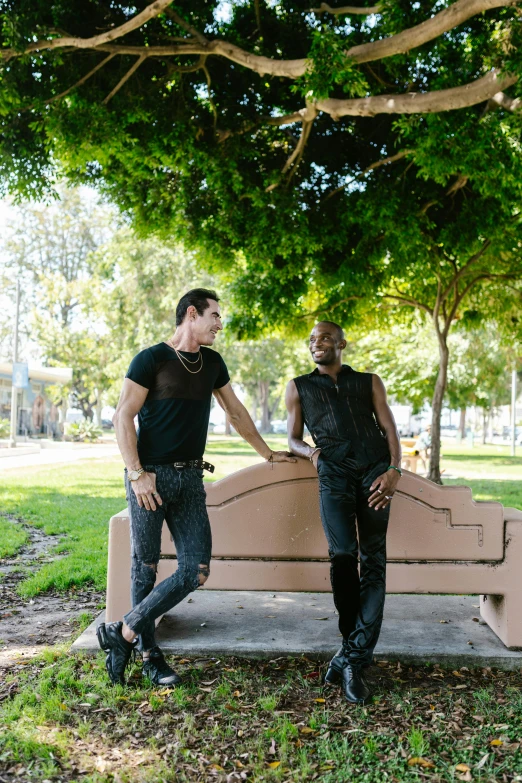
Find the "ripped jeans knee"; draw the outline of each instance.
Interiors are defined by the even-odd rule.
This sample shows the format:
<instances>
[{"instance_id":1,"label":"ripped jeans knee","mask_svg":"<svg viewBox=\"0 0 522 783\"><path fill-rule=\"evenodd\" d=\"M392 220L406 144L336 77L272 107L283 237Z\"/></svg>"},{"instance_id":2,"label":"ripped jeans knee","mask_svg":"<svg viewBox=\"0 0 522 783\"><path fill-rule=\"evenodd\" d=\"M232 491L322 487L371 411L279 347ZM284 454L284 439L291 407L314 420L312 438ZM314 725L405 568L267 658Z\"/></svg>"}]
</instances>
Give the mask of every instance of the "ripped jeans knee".
<instances>
[{"instance_id":1,"label":"ripped jeans knee","mask_svg":"<svg viewBox=\"0 0 522 783\"><path fill-rule=\"evenodd\" d=\"M146 563L134 556L132 564L132 579L137 588L141 591L147 593L150 591L155 584L156 580L158 562Z\"/></svg>"},{"instance_id":2,"label":"ripped jeans knee","mask_svg":"<svg viewBox=\"0 0 522 783\"><path fill-rule=\"evenodd\" d=\"M210 573L210 568L208 564L200 563L182 564L180 563L179 568L181 579L187 589L191 591L197 589L205 583Z\"/></svg>"}]
</instances>

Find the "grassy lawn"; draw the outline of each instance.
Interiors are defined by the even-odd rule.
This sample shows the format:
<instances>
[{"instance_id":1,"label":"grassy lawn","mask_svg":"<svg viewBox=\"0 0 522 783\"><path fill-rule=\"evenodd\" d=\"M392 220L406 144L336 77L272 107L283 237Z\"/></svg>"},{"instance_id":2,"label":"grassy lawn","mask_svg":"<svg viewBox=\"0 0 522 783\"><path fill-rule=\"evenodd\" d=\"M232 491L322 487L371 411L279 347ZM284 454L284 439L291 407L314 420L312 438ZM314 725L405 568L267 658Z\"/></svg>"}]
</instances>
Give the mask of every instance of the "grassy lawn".
<instances>
[{"instance_id":1,"label":"grassy lawn","mask_svg":"<svg viewBox=\"0 0 522 783\"><path fill-rule=\"evenodd\" d=\"M184 677L184 684L172 690L143 686L138 663L133 665L126 687L109 688L101 654L96 658L69 655L66 647L45 650L39 657L12 667L0 683L0 779L62 783L81 779L85 783L193 783L197 781L289 783L317 780L327 783L377 783L479 781L483 783L512 783L522 780L522 674L462 669L451 672L432 666L407 667L382 662L370 672L376 698L371 705L353 708L343 703L338 689L324 692L320 685L325 666L304 658L267 661L174 659L173 664ZM27 597L51 588L62 590L84 583L105 588L108 517L125 506L120 459L92 460L58 467L5 472L0 490L0 509L62 538L58 549L68 555L29 575L19 589ZM467 450L444 447L444 467L452 477L471 475L472 479L454 478L450 482L471 484L476 498L522 507L522 460L494 447ZM237 438L211 437L206 455L217 467L214 480L260 460L249 447ZM26 533L3 516L0 526L0 552L11 555L23 542ZM269 439L273 448L285 448L283 436Z\"/></svg>"},{"instance_id":2,"label":"grassy lawn","mask_svg":"<svg viewBox=\"0 0 522 783\"><path fill-rule=\"evenodd\" d=\"M28 538L27 533L2 513L0 513L0 559L15 555L23 545L27 542Z\"/></svg>"},{"instance_id":3,"label":"grassy lawn","mask_svg":"<svg viewBox=\"0 0 522 783\"><path fill-rule=\"evenodd\" d=\"M430 666L405 668L383 662L373 668L374 702L366 707L351 707L342 702L338 688L325 693L320 685L323 666L303 658L268 661L221 660L175 661L174 665L186 677L183 685L171 690L143 687L137 664L131 672L128 686L108 687L101 659L70 657L65 651L49 651L10 674L0 691L0 698L9 693L0 710L0 769L12 771L9 780L68 781L81 779L85 783L194 783L198 781L234 782L243 780L272 782L321 780L325 783L363 783L473 780L488 783L522 781L521 733L522 717L522 676L518 673L462 670L451 672Z\"/></svg>"}]
</instances>

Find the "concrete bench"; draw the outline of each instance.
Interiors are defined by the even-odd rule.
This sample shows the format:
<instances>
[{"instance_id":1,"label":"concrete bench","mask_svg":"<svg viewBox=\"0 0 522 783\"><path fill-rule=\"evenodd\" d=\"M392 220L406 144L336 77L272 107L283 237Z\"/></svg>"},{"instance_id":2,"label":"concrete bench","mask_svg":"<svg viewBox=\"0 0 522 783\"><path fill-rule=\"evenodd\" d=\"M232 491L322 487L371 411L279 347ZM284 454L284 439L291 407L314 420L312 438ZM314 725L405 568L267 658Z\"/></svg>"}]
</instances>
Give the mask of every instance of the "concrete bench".
<instances>
[{"instance_id":1,"label":"concrete bench","mask_svg":"<svg viewBox=\"0 0 522 783\"><path fill-rule=\"evenodd\" d=\"M388 542L388 593L480 594L480 614L507 647L522 647L522 602L520 598L522 563L522 512L494 502L474 502L469 487L441 486L406 471L392 505ZM284 591L330 591L329 568L326 543L319 516L317 474L308 461L299 460L295 463L259 464L239 471L213 484L206 484L208 510L213 532L213 556L210 575L204 589ZM119 620L130 609L130 543L128 514L126 509L110 519L107 601L107 620ZM163 531L162 554L158 569L158 581L170 576L176 568L175 550L166 526Z\"/></svg>"}]
</instances>

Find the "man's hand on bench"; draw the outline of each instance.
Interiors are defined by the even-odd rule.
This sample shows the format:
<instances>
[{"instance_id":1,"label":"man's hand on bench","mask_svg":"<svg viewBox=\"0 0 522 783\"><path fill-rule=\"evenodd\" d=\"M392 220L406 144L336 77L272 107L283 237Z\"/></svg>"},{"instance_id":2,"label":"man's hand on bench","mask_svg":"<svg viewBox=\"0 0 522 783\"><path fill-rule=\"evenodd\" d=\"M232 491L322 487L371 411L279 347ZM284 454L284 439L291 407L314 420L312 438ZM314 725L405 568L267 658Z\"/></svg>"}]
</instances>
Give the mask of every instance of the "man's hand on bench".
<instances>
[{"instance_id":1,"label":"man's hand on bench","mask_svg":"<svg viewBox=\"0 0 522 783\"><path fill-rule=\"evenodd\" d=\"M368 502L369 506L378 510L385 508L390 502L396 490L397 485L401 475L396 470L390 470L375 479L370 488L371 495L369 497Z\"/></svg>"},{"instance_id":2,"label":"man's hand on bench","mask_svg":"<svg viewBox=\"0 0 522 783\"><path fill-rule=\"evenodd\" d=\"M162 500L156 489L156 473L143 472L136 481L130 482L137 499L138 505L152 511L156 511L156 504L162 506Z\"/></svg>"}]
</instances>

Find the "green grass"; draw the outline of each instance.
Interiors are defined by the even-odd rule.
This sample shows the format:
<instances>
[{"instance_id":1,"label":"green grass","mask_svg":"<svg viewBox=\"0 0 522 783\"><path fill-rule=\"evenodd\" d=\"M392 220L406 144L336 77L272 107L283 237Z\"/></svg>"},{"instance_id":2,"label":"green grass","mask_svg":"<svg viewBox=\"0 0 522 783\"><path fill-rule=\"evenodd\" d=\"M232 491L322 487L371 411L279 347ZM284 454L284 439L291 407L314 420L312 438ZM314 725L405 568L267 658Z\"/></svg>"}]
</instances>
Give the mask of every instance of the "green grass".
<instances>
[{"instance_id":1,"label":"green grass","mask_svg":"<svg viewBox=\"0 0 522 783\"><path fill-rule=\"evenodd\" d=\"M12 769L20 780L82 780L86 783L145 783L190 783L213 780L223 783L241 779L232 775L244 771L249 781L270 783L317 780L327 783L380 783L390 781L448 783L459 780L457 764L470 766L474 782L517 781L522 772L520 729L522 718L522 675L518 673L461 670L452 672L429 666L403 668L398 664L381 663L370 672L375 691L374 702L363 708L345 704L337 687L324 693L319 683L325 666L303 658L268 661L221 660L173 661L183 677L183 685L172 690L144 686L137 663L129 671L129 685L109 688L101 655L96 658L70 657L65 648L49 652L8 674L0 692L9 694L0 704L0 769Z\"/></svg>"},{"instance_id":2,"label":"green grass","mask_svg":"<svg viewBox=\"0 0 522 783\"><path fill-rule=\"evenodd\" d=\"M14 522L7 518L4 514L0 514L0 559L15 555L28 540L28 536L27 532Z\"/></svg>"},{"instance_id":3,"label":"green grass","mask_svg":"<svg viewBox=\"0 0 522 783\"><path fill-rule=\"evenodd\" d=\"M499 445L479 445L472 448L446 441L443 445L442 450L441 468L446 473L456 476L463 476L471 478L493 478L510 479L522 481L522 447L517 447L517 456L513 457L510 454L510 447Z\"/></svg>"},{"instance_id":4,"label":"green grass","mask_svg":"<svg viewBox=\"0 0 522 783\"><path fill-rule=\"evenodd\" d=\"M59 534L62 538L53 551L68 554L64 558L48 563L22 583L19 589L22 595L29 597L52 588L63 590L74 585L92 583L100 590L105 588L106 573L108 521L111 515L125 507L120 460L103 461L91 460L87 462L36 470L29 469L4 474L0 491L0 506L4 512L15 514L30 524L43 529L46 534Z\"/></svg>"},{"instance_id":5,"label":"green grass","mask_svg":"<svg viewBox=\"0 0 522 783\"><path fill-rule=\"evenodd\" d=\"M101 590L105 589L108 523L110 517L125 507L121 460L117 457L106 460L90 460L48 468L32 468L5 472L0 489L0 508L51 534L60 534L61 540L55 551L66 555L60 559L46 564L21 583L19 590L23 596L29 597L52 588L62 590L88 583ZM443 466L448 474L463 477L447 479L446 483L470 485L476 500L496 500L507 506L522 508L522 457L510 458L507 447L478 447L474 450L444 445ZM217 465L213 476L206 474L206 480L217 480L235 471L260 461L259 456L239 437L210 436L205 458ZM26 542L27 534L3 517L0 526L0 556L12 555ZM273 449L286 449L286 436L269 436L268 441Z\"/></svg>"}]
</instances>

